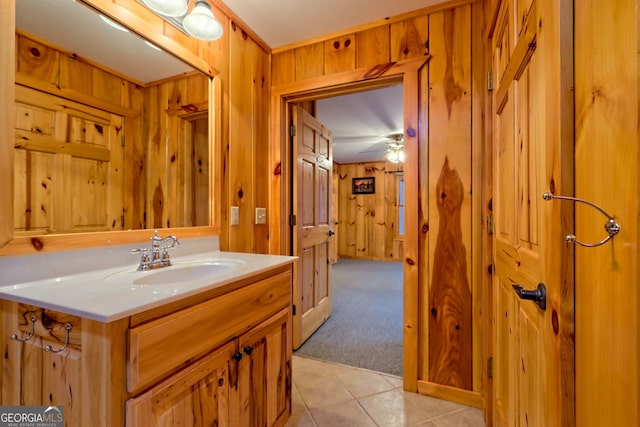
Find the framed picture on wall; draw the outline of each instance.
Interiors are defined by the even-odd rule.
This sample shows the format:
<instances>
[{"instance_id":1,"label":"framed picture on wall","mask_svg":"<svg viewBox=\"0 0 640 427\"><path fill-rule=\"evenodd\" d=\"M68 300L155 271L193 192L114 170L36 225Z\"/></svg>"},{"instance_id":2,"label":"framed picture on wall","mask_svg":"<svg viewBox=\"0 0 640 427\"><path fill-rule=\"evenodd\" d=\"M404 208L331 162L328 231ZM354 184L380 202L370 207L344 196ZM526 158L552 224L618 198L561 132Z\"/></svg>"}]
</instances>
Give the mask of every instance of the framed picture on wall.
<instances>
[{"instance_id":1,"label":"framed picture on wall","mask_svg":"<svg viewBox=\"0 0 640 427\"><path fill-rule=\"evenodd\" d=\"M375 194L375 177L361 177L359 178L352 178L352 194Z\"/></svg>"}]
</instances>

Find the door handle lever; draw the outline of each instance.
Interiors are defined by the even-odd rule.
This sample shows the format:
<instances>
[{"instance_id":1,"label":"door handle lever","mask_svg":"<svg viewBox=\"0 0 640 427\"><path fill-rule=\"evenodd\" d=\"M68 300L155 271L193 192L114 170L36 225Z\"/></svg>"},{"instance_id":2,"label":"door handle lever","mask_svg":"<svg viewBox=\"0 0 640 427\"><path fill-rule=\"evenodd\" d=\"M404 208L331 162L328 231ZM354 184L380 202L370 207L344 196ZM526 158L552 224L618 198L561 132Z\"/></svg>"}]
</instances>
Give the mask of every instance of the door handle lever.
<instances>
[{"instance_id":1,"label":"door handle lever","mask_svg":"<svg viewBox=\"0 0 640 427\"><path fill-rule=\"evenodd\" d=\"M546 288L543 283L539 283L537 289L533 290L525 290L522 285L516 284L512 285L513 289L519 297L524 300L531 300L535 302L542 310L546 310Z\"/></svg>"}]
</instances>

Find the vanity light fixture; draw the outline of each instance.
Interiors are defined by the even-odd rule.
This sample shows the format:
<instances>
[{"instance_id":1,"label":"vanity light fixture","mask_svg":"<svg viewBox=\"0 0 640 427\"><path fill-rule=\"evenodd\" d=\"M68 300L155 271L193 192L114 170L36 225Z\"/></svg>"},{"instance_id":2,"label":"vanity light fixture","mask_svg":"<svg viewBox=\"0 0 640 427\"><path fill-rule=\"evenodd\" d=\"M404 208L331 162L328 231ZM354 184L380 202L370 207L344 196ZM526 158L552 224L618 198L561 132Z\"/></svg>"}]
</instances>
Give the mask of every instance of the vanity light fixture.
<instances>
[{"instance_id":1,"label":"vanity light fixture","mask_svg":"<svg viewBox=\"0 0 640 427\"><path fill-rule=\"evenodd\" d=\"M211 10L211 7L207 1L203 0L196 0L194 8L183 20L183 24L184 28L189 35L202 40L215 40L221 37L223 32L222 26L215 18Z\"/></svg>"},{"instance_id":2,"label":"vanity light fixture","mask_svg":"<svg viewBox=\"0 0 640 427\"><path fill-rule=\"evenodd\" d=\"M188 7L188 0L142 0L143 3L152 10L157 13L166 16L175 17L179 17L183 16L187 13Z\"/></svg>"}]
</instances>

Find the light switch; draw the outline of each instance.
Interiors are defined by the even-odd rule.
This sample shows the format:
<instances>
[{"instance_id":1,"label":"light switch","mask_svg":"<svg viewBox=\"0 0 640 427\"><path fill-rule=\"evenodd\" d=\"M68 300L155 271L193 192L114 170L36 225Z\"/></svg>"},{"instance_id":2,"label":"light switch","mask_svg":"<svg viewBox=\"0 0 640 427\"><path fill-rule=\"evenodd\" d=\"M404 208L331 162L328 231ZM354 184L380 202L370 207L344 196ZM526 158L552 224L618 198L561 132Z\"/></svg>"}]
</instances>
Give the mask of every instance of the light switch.
<instances>
[{"instance_id":1,"label":"light switch","mask_svg":"<svg viewBox=\"0 0 640 427\"><path fill-rule=\"evenodd\" d=\"M255 215L255 224L266 224L266 208L256 208Z\"/></svg>"},{"instance_id":2,"label":"light switch","mask_svg":"<svg viewBox=\"0 0 640 427\"><path fill-rule=\"evenodd\" d=\"M239 206L231 206L231 225L239 225L240 218L239 215Z\"/></svg>"}]
</instances>

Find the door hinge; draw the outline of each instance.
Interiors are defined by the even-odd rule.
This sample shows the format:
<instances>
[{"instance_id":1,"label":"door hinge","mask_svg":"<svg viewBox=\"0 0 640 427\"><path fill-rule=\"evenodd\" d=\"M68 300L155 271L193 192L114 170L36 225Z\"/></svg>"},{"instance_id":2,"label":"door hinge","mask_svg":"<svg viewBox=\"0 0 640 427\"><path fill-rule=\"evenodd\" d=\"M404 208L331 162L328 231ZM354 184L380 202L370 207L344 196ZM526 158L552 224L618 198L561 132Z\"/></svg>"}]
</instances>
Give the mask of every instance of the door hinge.
<instances>
[{"instance_id":1,"label":"door hinge","mask_svg":"<svg viewBox=\"0 0 640 427\"><path fill-rule=\"evenodd\" d=\"M125 145L125 137L123 134L121 137L121 147L123 147L124 149Z\"/></svg>"},{"instance_id":2,"label":"door hinge","mask_svg":"<svg viewBox=\"0 0 640 427\"><path fill-rule=\"evenodd\" d=\"M290 127L290 136L292 137L296 136L296 126L292 124Z\"/></svg>"},{"instance_id":3,"label":"door hinge","mask_svg":"<svg viewBox=\"0 0 640 427\"><path fill-rule=\"evenodd\" d=\"M489 235L493 235L494 231L494 228L493 215L491 214L487 216L487 231Z\"/></svg>"},{"instance_id":4,"label":"door hinge","mask_svg":"<svg viewBox=\"0 0 640 427\"><path fill-rule=\"evenodd\" d=\"M291 226L295 226L296 224L296 215L292 214L290 215L289 216L289 225Z\"/></svg>"},{"instance_id":5,"label":"door hinge","mask_svg":"<svg viewBox=\"0 0 640 427\"><path fill-rule=\"evenodd\" d=\"M487 360L487 377L489 378L493 378L493 357L489 357Z\"/></svg>"},{"instance_id":6,"label":"door hinge","mask_svg":"<svg viewBox=\"0 0 640 427\"><path fill-rule=\"evenodd\" d=\"M296 314L296 306L294 303L292 306L292 315L295 316Z\"/></svg>"},{"instance_id":7,"label":"door hinge","mask_svg":"<svg viewBox=\"0 0 640 427\"><path fill-rule=\"evenodd\" d=\"M487 74L487 90L489 91L493 91L493 75L492 71L489 71Z\"/></svg>"}]
</instances>

